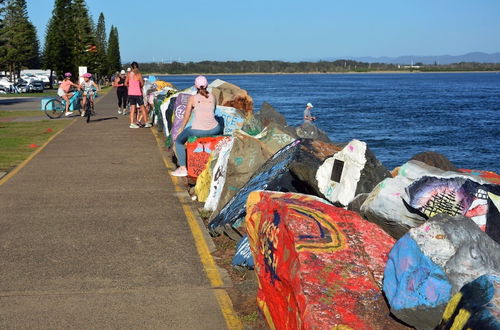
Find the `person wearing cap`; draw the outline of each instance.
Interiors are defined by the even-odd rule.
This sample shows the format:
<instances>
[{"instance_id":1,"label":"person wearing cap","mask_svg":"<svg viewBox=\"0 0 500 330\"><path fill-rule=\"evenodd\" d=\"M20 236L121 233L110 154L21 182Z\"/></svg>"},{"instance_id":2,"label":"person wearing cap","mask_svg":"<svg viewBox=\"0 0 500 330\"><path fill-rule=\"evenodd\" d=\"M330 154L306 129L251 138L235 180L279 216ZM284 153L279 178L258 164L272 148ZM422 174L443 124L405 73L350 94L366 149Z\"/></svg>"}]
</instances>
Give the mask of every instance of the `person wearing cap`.
<instances>
[{"instance_id":1,"label":"person wearing cap","mask_svg":"<svg viewBox=\"0 0 500 330\"><path fill-rule=\"evenodd\" d=\"M151 124L146 122L147 118L146 110L144 104L142 89L144 85L144 80L142 75L139 70L139 66L137 62L132 62L131 67L131 72L126 76L125 85L128 89L128 100L130 107L130 128L151 127ZM145 124L136 119L136 115L135 111L137 106L138 106L142 114L142 118L144 118Z\"/></svg>"},{"instance_id":2,"label":"person wearing cap","mask_svg":"<svg viewBox=\"0 0 500 330\"><path fill-rule=\"evenodd\" d=\"M217 105L215 96L207 90L208 86L208 80L203 76L198 76L195 80L195 85L197 93L189 98L180 128L180 132L175 141L175 151L179 166L175 171L171 172L171 175L181 177L187 176L186 157L186 151L184 145L188 138L192 136L200 137L205 136L219 135L222 131L222 129L215 117L215 109ZM192 114L193 116L191 127L185 128Z\"/></svg>"},{"instance_id":3,"label":"person wearing cap","mask_svg":"<svg viewBox=\"0 0 500 330\"><path fill-rule=\"evenodd\" d=\"M306 108L304 111L304 123L312 123L312 121L316 120L316 117L312 116L311 111L313 107L314 106L310 103L307 103Z\"/></svg>"},{"instance_id":4,"label":"person wearing cap","mask_svg":"<svg viewBox=\"0 0 500 330\"><path fill-rule=\"evenodd\" d=\"M71 81L72 73L68 72L64 74L64 79L59 86L57 94L66 101L65 104L65 116L68 116L74 113L69 111L70 102L70 99L73 95L73 93L70 93L70 89L72 86L78 88L80 91L80 85L76 84Z\"/></svg>"},{"instance_id":5,"label":"person wearing cap","mask_svg":"<svg viewBox=\"0 0 500 330\"><path fill-rule=\"evenodd\" d=\"M113 82L113 87L116 87L116 92L118 100L118 114L122 114L125 115L126 111L125 109L127 104L128 92L127 86L125 84L127 74L126 74L125 70L121 70L119 74L115 78Z\"/></svg>"},{"instance_id":6,"label":"person wearing cap","mask_svg":"<svg viewBox=\"0 0 500 330\"><path fill-rule=\"evenodd\" d=\"M88 101L89 96L93 95L94 91L94 88L100 91L100 87L92 80L91 81L92 74L88 73L86 73L82 75L82 76L84 80L81 84L80 87L83 91L82 108L85 109L86 102ZM85 110L83 110L81 116L85 116ZM90 99L90 102L93 102L93 99Z\"/></svg>"}]
</instances>

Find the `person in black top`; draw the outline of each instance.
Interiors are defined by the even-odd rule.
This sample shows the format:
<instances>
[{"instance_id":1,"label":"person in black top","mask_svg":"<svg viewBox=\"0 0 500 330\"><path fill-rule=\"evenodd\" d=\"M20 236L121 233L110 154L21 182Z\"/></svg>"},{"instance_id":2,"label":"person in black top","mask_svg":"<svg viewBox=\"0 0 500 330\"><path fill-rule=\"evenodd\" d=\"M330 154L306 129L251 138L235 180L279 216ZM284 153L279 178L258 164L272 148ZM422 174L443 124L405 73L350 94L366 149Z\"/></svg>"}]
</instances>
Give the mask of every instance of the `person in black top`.
<instances>
[{"instance_id":1,"label":"person in black top","mask_svg":"<svg viewBox=\"0 0 500 330\"><path fill-rule=\"evenodd\" d=\"M121 70L120 74L116 76L116 77L113 83L113 86L117 88L118 108L119 106L118 113L119 114L123 114L125 115L127 103L128 93L128 89L125 85L126 76L126 72L123 70Z\"/></svg>"}]
</instances>

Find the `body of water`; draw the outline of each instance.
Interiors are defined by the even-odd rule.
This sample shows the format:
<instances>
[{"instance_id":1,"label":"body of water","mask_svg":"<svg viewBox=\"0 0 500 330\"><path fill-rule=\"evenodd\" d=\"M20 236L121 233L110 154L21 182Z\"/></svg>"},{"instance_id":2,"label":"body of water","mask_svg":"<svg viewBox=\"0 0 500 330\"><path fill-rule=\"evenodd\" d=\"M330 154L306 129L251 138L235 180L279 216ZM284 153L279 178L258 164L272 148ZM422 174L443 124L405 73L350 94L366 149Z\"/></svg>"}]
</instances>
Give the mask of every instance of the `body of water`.
<instances>
[{"instance_id":1,"label":"body of water","mask_svg":"<svg viewBox=\"0 0 500 330\"><path fill-rule=\"evenodd\" d=\"M315 124L327 133L334 142L347 142L354 139L364 140L383 164L390 169L401 165L420 152L432 150L446 155L457 167L500 172L498 153L500 146L500 73L415 73L411 74L339 74L295 75L207 75L209 82L217 78L233 83L248 91L254 100L256 112L264 101L268 102L286 117L288 125L301 125L306 102L314 104L313 114L317 119ZM160 78L171 82L179 88L186 88L193 85L194 76L164 76Z\"/></svg>"}]
</instances>

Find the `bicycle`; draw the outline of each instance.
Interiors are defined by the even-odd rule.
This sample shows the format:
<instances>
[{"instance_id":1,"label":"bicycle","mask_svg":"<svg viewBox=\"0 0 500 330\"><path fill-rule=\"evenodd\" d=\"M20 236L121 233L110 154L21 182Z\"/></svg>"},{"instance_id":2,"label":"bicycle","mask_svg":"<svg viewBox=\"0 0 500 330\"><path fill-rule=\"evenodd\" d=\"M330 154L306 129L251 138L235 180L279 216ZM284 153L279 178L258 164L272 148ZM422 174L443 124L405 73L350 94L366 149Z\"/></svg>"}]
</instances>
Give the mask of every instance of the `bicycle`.
<instances>
[{"instance_id":1,"label":"bicycle","mask_svg":"<svg viewBox=\"0 0 500 330\"><path fill-rule=\"evenodd\" d=\"M94 100L94 99L96 95L96 90L94 89L90 89L92 90L87 91L87 100L85 104L84 114L86 118L86 122L89 123L91 115L95 115Z\"/></svg>"},{"instance_id":2,"label":"bicycle","mask_svg":"<svg viewBox=\"0 0 500 330\"><path fill-rule=\"evenodd\" d=\"M66 100L58 96L57 98L53 98L47 101L44 106L44 111L47 116L52 119L56 119L61 117L65 112ZM79 91L75 91L73 95L70 99L70 106L73 105L74 110L78 110L81 114L80 100L82 93Z\"/></svg>"}]
</instances>

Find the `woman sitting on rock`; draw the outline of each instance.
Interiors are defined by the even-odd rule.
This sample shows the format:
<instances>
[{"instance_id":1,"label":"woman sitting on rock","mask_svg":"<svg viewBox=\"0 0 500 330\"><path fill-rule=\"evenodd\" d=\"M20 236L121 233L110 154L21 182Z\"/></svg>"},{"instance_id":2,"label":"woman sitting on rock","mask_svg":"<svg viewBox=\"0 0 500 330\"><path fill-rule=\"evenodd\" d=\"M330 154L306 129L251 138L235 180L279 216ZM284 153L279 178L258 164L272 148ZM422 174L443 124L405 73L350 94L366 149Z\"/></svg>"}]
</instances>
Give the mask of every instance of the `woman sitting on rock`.
<instances>
[{"instance_id":1,"label":"woman sitting on rock","mask_svg":"<svg viewBox=\"0 0 500 330\"><path fill-rule=\"evenodd\" d=\"M179 166L175 171L171 172L171 175L180 177L187 176L186 159L186 151L184 145L188 138L194 136L199 137L217 135L221 133L222 129L215 117L215 108L217 104L215 96L207 90L208 84L207 79L203 76L198 76L195 80L195 86L198 90L197 94L190 97L188 101L183 120L180 127L180 132L175 141L175 150L177 157ZM191 127L185 128L192 114L194 115Z\"/></svg>"}]
</instances>

